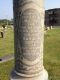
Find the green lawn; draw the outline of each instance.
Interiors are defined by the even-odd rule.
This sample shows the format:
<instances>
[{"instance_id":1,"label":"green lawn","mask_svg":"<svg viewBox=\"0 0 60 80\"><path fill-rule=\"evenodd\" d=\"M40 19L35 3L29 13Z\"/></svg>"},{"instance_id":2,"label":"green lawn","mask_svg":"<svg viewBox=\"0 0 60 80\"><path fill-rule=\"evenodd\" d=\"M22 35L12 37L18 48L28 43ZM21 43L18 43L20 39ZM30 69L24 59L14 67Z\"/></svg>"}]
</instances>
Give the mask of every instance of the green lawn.
<instances>
[{"instance_id":1,"label":"green lawn","mask_svg":"<svg viewBox=\"0 0 60 80\"><path fill-rule=\"evenodd\" d=\"M46 32L45 37L44 50L44 66L45 68L48 72L49 76L49 80L60 80L60 29L52 29L54 30L50 30ZM8 61L10 62L2 63L0 65L0 80L9 80L9 76L13 66L13 61Z\"/></svg>"},{"instance_id":2,"label":"green lawn","mask_svg":"<svg viewBox=\"0 0 60 80\"><path fill-rule=\"evenodd\" d=\"M0 64L0 80L10 80L9 77L10 79L11 71L12 71L14 62L12 61L7 61L9 62L1 63Z\"/></svg>"},{"instance_id":3,"label":"green lawn","mask_svg":"<svg viewBox=\"0 0 60 80\"><path fill-rule=\"evenodd\" d=\"M49 74L49 80L60 80L60 29L52 29L54 30L47 31L47 33L45 35L45 39L44 52L44 63L45 67L47 70Z\"/></svg>"},{"instance_id":4,"label":"green lawn","mask_svg":"<svg viewBox=\"0 0 60 80\"><path fill-rule=\"evenodd\" d=\"M1 34L0 37L0 57L7 56L5 55L13 54L14 53L14 49L13 46L14 48L14 43L13 30L12 28L8 28L7 30L6 28L5 34L5 38L1 38Z\"/></svg>"}]
</instances>

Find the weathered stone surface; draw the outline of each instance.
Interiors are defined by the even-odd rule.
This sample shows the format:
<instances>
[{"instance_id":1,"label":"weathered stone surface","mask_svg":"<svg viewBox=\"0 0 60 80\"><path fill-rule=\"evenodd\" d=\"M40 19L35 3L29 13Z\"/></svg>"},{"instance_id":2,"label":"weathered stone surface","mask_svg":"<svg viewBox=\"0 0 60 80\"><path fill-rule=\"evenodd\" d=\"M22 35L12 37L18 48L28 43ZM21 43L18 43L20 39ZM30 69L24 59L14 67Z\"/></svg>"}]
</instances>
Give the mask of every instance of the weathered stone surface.
<instances>
[{"instance_id":1,"label":"weathered stone surface","mask_svg":"<svg viewBox=\"0 0 60 80\"><path fill-rule=\"evenodd\" d=\"M48 74L46 70L42 70L40 73L40 75L33 77L28 77L28 78L20 76L21 75L17 75L14 71L12 74L11 80L48 80Z\"/></svg>"},{"instance_id":2,"label":"weathered stone surface","mask_svg":"<svg viewBox=\"0 0 60 80\"><path fill-rule=\"evenodd\" d=\"M43 77L44 72L43 61L43 50L44 34L44 9L43 4L44 0L14 0L14 25L15 41L15 68L14 73L20 76L21 77L25 78L21 80L34 80L35 80L35 79L31 77L34 77L39 76L39 78L38 79L36 78L36 80L39 80L40 80L40 78L43 80L47 80L47 77L46 79L44 78ZM26 79L28 78L30 77L30 79ZM11 80L13 80L12 78ZM18 80L17 78L16 80ZM20 80L22 79L18 79ZM47 73L46 74L47 76ZM42 78L41 77L42 75Z\"/></svg>"}]
</instances>

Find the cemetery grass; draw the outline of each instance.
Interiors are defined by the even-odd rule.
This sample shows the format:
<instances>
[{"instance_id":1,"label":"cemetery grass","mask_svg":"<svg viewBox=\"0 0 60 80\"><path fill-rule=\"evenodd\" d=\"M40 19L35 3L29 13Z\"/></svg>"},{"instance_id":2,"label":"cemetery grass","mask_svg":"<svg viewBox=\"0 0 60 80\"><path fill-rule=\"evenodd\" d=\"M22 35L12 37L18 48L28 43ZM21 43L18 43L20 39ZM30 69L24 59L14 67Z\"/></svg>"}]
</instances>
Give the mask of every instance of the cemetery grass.
<instances>
[{"instance_id":1,"label":"cemetery grass","mask_svg":"<svg viewBox=\"0 0 60 80\"><path fill-rule=\"evenodd\" d=\"M14 47L13 49L14 45L14 39L13 34L14 36L13 31L13 29L11 28L7 28L4 35L4 38L1 38L1 33L0 36L0 57L5 57L3 56L9 55L14 53Z\"/></svg>"},{"instance_id":2,"label":"cemetery grass","mask_svg":"<svg viewBox=\"0 0 60 80\"><path fill-rule=\"evenodd\" d=\"M0 80L10 80L11 72L14 66L13 67L14 61L15 60L12 60L4 63L0 63Z\"/></svg>"},{"instance_id":3,"label":"cemetery grass","mask_svg":"<svg viewBox=\"0 0 60 80\"><path fill-rule=\"evenodd\" d=\"M46 32L45 36L44 49L44 66L45 68L48 72L49 76L49 80L60 80L60 29L52 29L54 30L50 30ZM14 61L13 63L13 61L9 61L5 63L0 63L0 80L9 80L10 76L10 73L13 68Z\"/></svg>"},{"instance_id":4,"label":"cemetery grass","mask_svg":"<svg viewBox=\"0 0 60 80\"><path fill-rule=\"evenodd\" d=\"M60 29L54 29L47 31L45 35L45 41L44 45L45 43L44 48L44 65L46 69L48 72L49 76L49 80L60 80Z\"/></svg>"}]
</instances>

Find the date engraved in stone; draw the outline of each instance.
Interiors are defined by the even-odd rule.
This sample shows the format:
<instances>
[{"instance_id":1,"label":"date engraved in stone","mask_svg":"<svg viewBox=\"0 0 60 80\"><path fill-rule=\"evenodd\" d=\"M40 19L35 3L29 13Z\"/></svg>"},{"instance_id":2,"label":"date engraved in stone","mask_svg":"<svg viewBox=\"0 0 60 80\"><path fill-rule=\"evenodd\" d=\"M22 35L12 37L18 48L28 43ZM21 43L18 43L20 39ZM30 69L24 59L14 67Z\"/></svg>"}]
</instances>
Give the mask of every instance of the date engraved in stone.
<instances>
[{"instance_id":1,"label":"date engraved in stone","mask_svg":"<svg viewBox=\"0 0 60 80\"><path fill-rule=\"evenodd\" d=\"M19 20L20 18L19 22L20 20L19 27L20 28L18 32L20 33L20 36L18 37L21 37L20 40L21 41L20 44L21 42L22 53L24 57L25 58L29 60L30 61L36 60L36 58L40 56L40 54L39 56L40 50L41 49L36 47L40 47L41 34L41 30L40 19L40 13L33 9L27 9L29 10L25 10L24 13L21 14ZM30 49L31 47L32 49ZM22 35L23 36L21 36L21 35ZM28 43L29 43L29 44L28 45ZM33 48L34 48L35 49L33 49Z\"/></svg>"}]
</instances>

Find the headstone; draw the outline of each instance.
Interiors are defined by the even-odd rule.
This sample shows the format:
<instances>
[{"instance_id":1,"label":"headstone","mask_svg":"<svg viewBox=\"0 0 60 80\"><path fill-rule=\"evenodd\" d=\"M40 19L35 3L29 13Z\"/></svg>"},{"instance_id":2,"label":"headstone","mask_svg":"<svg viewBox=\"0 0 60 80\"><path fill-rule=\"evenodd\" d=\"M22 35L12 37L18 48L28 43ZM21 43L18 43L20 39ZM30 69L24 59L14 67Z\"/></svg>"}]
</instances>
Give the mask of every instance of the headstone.
<instances>
[{"instance_id":1,"label":"headstone","mask_svg":"<svg viewBox=\"0 0 60 80\"><path fill-rule=\"evenodd\" d=\"M50 30L50 26L46 28L48 29L46 30Z\"/></svg>"},{"instance_id":2,"label":"headstone","mask_svg":"<svg viewBox=\"0 0 60 80\"><path fill-rule=\"evenodd\" d=\"M14 71L13 71L11 76L11 80L48 80L48 76L47 72L44 68L43 63L43 50L44 34L44 3L43 5L44 1L45 0L13 0L14 6L14 33L15 39L14 37L15 41L15 66Z\"/></svg>"},{"instance_id":3,"label":"headstone","mask_svg":"<svg viewBox=\"0 0 60 80\"><path fill-rule=\"evenodd\" d=\"M51 26L51 29L53 29L53 26Z\"/></svg>"},{"instance_id":4,"label":"headstone","mask_svg":"<svg viewBox=\"0 0 60 80\"><path fill-rule=\"evenodd\" d=\"M1 61L2 61L1 57L0 60Z\"/></svg>"},{"instance_id":5,"label":"headstone","mask_svg":"<svg viewBox=\"0 0 60 80\"><path fill-rule=\"evenodd\" d=\"M1 32L1 38L4 38L4 34L5 33Z\"/></svg>"}]
</instances>

